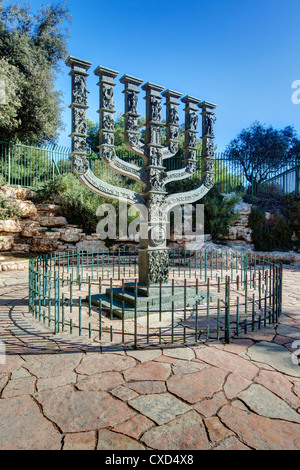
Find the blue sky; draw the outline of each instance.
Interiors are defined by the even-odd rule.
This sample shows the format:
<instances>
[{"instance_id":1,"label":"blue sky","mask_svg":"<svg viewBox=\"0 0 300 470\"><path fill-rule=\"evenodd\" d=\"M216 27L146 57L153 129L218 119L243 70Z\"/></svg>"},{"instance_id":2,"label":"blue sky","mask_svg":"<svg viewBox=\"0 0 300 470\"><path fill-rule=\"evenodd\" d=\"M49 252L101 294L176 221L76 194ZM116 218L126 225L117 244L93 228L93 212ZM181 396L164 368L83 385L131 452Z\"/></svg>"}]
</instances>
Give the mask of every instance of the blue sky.
<instances>
[{"instance_id":1,"label":"blue sky","mask_svg":"<svg viewBox=\"0 0 300 470\"><path fill-rule=\"evenodd\" d=\"M256 120L279 129L292 124L300 136L300 105L292 104L292 82L300 79L300 0L198 0L154 0L150 1L122 0L66 0L73 17L68 44L69 54L93 62L88 80L89 104L88 116L94 121L98 120L98 95L97 78L93 72L99 64L119 71L115 93L115 103L117 112L123 112L123 86L118 80L124 73L179 91L217 104L216 114L215 141L219 152L243 129ZM56 87L64 92L64 108L63 118L66 127L59 140L62 145L70 145L70 130L71 112L68 107L71 101L69 69L63 66L63 73L57 80ZM144 115L143 91L139 96L139 113ZM31 0L30 3L34 11L45 1Z\"/></svg>"}]
</instances>

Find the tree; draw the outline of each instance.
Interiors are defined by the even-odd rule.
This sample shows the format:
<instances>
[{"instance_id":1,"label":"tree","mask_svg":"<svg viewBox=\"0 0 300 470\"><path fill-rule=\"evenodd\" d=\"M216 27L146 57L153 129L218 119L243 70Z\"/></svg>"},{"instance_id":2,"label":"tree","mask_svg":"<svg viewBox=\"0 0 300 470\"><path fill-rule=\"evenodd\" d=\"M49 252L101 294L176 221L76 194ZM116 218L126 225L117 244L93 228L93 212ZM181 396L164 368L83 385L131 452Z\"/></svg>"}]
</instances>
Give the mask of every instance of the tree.
<instances>
[{"instance_id":1,"label":"tree","mask_svg":"<svg viewBox=\"0 0 300 470\"><path fill-rule=\"evenodd\" d=\"M0 0L0 83L4 89L4 98L0 104L1 115L0 122L0 140L20 141L53 142L57 139L58 131L62 129L61 112L61 92L54 90L54 82L60 70L60 62L67 57L67 39L69 34L65 24L70 22L70 14L65 3L43 5L36 14L31 13L31 7L27 4L23 7L15 3L4 7L2 0Z\"/></svg>"},{"instance_id":2,"label":"tree","mask_svg":"<svg viewBox=\"0 0 300 470\"><path fill-rule=\"evenodd\" d=\"M246 178L252 185L257 186L267 179L273 172L278 171L286 167L288 161L292 161L300 147L300 143L295 130L292 126L288 126L281 130L275 130L272 126L266 127L256 120L250 127L241 131L229 144L226 149L229 159L238 163L242 166Z\"/></svg>"}]
</instances>

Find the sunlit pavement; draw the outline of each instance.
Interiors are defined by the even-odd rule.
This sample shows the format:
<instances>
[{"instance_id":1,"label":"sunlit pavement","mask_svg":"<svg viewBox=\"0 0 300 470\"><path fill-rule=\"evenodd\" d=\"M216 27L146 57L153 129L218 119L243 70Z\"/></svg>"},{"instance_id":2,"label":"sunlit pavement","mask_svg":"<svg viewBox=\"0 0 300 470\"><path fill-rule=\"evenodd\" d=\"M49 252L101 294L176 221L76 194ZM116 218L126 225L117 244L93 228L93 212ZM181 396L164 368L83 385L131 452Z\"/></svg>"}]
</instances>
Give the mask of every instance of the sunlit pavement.
<instances>
[{"instance_id":1,"label":"sunlit pavement","mask_svg":"<svg viewBox=\"0 0 300 470\"><path fill-rule=\"evenodd\" d=\"M28 314L28 287L27 270L0 272L0 281L0 449L124 450L285 449L300 449L300 368L297 363L300 356L300 267L284 266L283 312L278 325L271 325L261 330L241 335L228 345L216 340L190 347L154 348L139 350L125 350L121 347L104 346L63 333L56 335Z\"/></svg>"}]
</instances>

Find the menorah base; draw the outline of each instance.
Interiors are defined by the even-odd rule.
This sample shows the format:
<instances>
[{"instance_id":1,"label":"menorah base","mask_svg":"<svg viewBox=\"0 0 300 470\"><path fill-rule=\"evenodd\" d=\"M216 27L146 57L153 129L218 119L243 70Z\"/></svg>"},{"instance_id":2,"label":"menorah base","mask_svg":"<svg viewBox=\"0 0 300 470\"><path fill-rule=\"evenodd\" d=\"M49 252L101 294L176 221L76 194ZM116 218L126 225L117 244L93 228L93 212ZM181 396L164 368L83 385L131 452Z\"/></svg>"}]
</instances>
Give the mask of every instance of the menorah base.
<instances>
[{"instance_id":1,"label":"menorah base","mask_svg":"<svg viewBox=\"0 0 300 470\"><path fill-rule=\"evenodd\" d=\"M166 248L138 248L139 279L139 286L145 286L155 284L163 283L167 283L169 278L169 250Z\"/></svg>"},{"instance_id":2,"label":"menorah base","mask_svg":"<svg viewBox=\"0 0 300 470\"><path fill-rule=\"evenodd\" d=\"M123 291L122 287L112 288L107 288L104 294L91 295L91 304L98 307L107 312L112 316L127 319L144 316L151 314L157 314L161 315L165 312L176 314L180 310L184 311L187 307L189 309L197 304L199 305L207 303L207 292L198 290L194 287L180 286L172 286L171 284L157 285L153 285L149 288L138 285L135 287L134 283L126 283ZM209 302L217 297L210 294Z\"/></svg>"}]
</instances>

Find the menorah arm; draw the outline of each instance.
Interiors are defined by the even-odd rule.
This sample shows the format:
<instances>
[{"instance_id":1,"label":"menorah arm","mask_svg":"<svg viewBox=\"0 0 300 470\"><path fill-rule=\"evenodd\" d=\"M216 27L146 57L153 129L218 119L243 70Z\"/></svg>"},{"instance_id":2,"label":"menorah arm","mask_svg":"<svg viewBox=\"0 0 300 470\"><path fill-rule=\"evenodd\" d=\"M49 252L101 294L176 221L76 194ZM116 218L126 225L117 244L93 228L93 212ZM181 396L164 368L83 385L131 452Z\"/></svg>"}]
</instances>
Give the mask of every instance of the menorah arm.
<instances>
[{"instance_id":1,"label":"menorah arm","mask_svg":"<svg viewBox=\"0 0 300 470\"><path fill-rule=\"evenodd\" d=\"M105 147L102 150L102 159L106 166L120 174L131 178L135 180L145 187L147 183L147 174L143 169L132 163L126 162L118 157L117 157L113 148Z\"/></svg>"},{"instance_id":2,"label":"menorah arm","mask_svg":"<svg viewBox=\"0 0 300 470\"><path fill-rule=\"evenodd\" d=\"M166 172L166 176L164 180L165 185L166 184L176 180L181 180L189 177L193 175L197 170L196 165L196 161L195 164L191 163L187 163L185 167L181 168L182 169L173 170Z\"/></svg>"},{"instance_id":3,"label":"menorah arm","mask_svg":"<svg viewBox=\"0 0 300 470\"><path fill-rule=\"evenodd\" d=\"M95 193L108 198L113 199L120 201L124 201L131 205L141 204L145 205L145 200L140 194L128 189L124 188L120 188L113 185L104 181L94 175L89 166L88 161L84 156L75 155L73 158L73 168L81 182L91 190Z\"/></svg>"},{"instance_id":4,"label":"menorah arm","mask_svg":"<svg viewBox=\"0 0 300 470\"><path fill-rule=\"evenodd\" d=\"M169 210L173 207L177 205L184 204L191 204L199 200L204 197L207 192L213 187L214 183L211 177L208 173L204 178L201 184L193 190L185 192L175 193L177 194L172 194L166 197L166 202L167 210Z\"/></svg>"}]
</instances>

